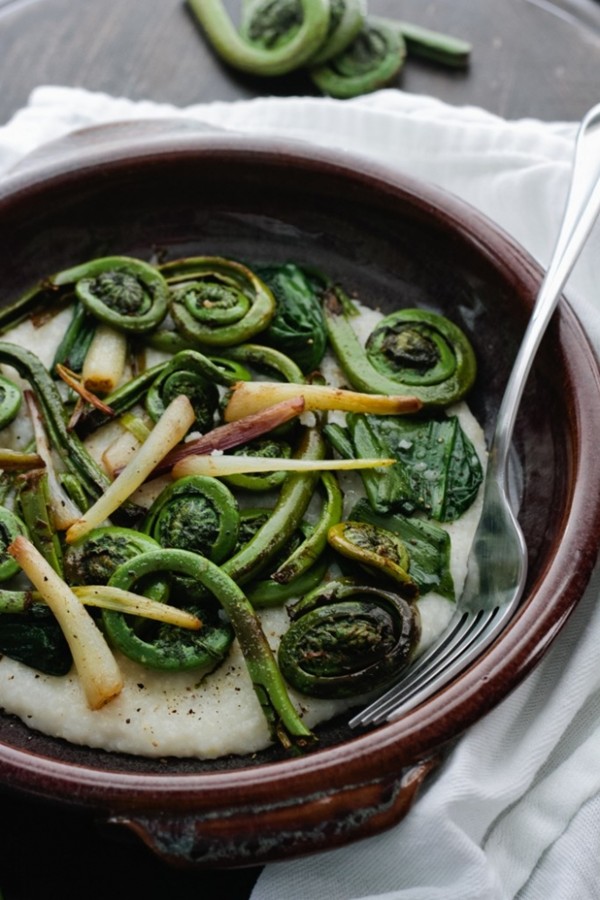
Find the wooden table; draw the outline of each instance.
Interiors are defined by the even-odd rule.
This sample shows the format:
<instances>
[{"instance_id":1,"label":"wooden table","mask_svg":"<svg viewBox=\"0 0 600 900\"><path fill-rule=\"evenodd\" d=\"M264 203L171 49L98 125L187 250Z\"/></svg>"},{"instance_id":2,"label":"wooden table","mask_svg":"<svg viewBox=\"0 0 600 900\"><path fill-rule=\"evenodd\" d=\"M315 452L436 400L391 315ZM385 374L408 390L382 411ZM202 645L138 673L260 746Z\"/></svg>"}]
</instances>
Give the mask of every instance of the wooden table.
<instances>
[{"instance_id":1,"label":"wooden table","mask_svg":"<svg viewBox=\"0 0 600 900\"><path fill-rule=\"evenodd\" d=\"M137 99L146 98L180 104L251 97L266 93L283 94L311 92L311 84L302 76L265 80L239 75L227 70L208 49L182 0L0 0L0 124L27 101L29 93L38 83L75 85ZM454 72L413 59L407 64L399 83L405 91L436 95L453 104L477 104L508 118L534 116L544 119L575 119L600 98L600 3L593 0L378 0L368 0L372 13L399 17L471 40L474 48L470 70Z\"/></svg>"},{"instance_id":2,"label":"wooden table","mask_svg":"<svg viewBox=\"0 0 600 900\"><path fill-rule=\"evenodd\" d=\"M144 98L184 105L217 99L230 100L268 94L285 95L314 92L303 75L267 81L234 73L221 64L206 45L182 0L0 0L0 125L6 122L39 83L78 86L137 99ZM600 99L600 2L592 0L368 0L372 13L394 16L466 38L473 43L472 63L467 71L454 71L413 59L408 62L398 83L406 92L430 94L454 104L476 104L507 118L576 119ZM44 895L93 900L110 896L207 900L243 900L248 897L259 871L172 872L137 844L120 842L78 815L6 796L2 800L4 828L0 848L0 887L6 900L33 900Z\"/></svg>"}]
</instances>

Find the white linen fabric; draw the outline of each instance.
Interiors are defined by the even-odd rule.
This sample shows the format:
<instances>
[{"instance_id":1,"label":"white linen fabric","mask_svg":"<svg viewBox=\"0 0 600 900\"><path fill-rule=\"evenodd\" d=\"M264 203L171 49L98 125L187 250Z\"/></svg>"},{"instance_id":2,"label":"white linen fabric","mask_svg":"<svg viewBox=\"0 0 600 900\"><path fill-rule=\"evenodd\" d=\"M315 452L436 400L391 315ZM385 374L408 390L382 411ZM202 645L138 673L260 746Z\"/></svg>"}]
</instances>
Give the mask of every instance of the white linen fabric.
<instances>
[{"instance_id":1,"label":"white linen fabric","mask_svg":"<svg viewBox=\"0 0 600 900\"><path fill-rule=\"evenodd\" d=\"M489 900L595 900L600 894L600 669L597 659L600 640L600 574L597 570L581 603L542 662L517 690L463 736L437 776L425 788L412 811L402 823L383 834L318 856L267 865L257 882L251 900ZM310 98L268 98L230 103L216 102L183 109L89 93L82 90L50 86L37 88L26 107L0 130L0 177L26 154L49 140L90 124L139 118L179 116L246 133L290 137L367 156L438 185L468 201L508 231L543 265L551 253L566 195L577 123L550 123L533 120L505 121L479 108L447 106L436 99L388 90L350 101ZM596 308L600 271L600 232L596 227L566 289L595 346L600 351L600 317Z\"/></svg>"}]
</instances>

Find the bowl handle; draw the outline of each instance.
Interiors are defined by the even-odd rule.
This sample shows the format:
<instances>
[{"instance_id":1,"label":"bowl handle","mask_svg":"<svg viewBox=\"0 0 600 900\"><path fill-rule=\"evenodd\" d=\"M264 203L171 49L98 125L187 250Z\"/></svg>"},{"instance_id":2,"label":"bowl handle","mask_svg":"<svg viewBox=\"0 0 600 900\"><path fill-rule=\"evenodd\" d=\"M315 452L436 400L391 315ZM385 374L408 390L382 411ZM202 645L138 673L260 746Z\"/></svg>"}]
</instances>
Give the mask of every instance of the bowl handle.
<instances>
[{"instance_id":1,"label":"bowl handle","mask_svg":"<svg viewBox=\"0 0 600 900\"><path fill-rule=\"evenodd\" d=\"M348 842L376 834L398 823L410 810L426 777L439 765L441 757L437 754L386 778L317 792L291 801L258 803L252 806L236 806L207 812L190 810L164 814L155 810L130 813L116 812L109 817L108 824L121 826L131 830L162 860L177 867L257 866L272 861L334 848Z\"/></svg>"}]
</instances>

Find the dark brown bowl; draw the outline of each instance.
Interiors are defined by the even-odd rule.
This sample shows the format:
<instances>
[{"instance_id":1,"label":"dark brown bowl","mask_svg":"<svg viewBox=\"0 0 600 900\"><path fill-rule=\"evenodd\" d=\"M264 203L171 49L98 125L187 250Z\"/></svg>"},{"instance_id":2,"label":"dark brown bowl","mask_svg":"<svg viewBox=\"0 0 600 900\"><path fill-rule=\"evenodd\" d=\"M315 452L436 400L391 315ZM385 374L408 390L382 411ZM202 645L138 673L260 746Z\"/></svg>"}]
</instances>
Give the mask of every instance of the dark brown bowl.
<instances>
[{"instance_id":1,"label":"dark brown bowl","mask_svg":"<svg viewBox=\"0 0 600 900\"><path fill-rule=\"evenodd\" d=\"M1 263L4 301L10 301L41 276L98 254L125 253L144 257L157 248L170 257L193 253L216 253L249 259L294 260L320 267L366 301L390 310L397 305L424 305L447 313L470 333L480 364L478 383L470 402L488 433L541 277L540 269L522 249L472 208L437 190L345 154L226 135L199 133L197 127L182 122L92 130L29 164L0 188ZM177 865L210 866L255 864L333 847L383 830L406 815L423 781L455 739L507 695L541 658L582 595L598 552L600 529L600 376L597 362L572 308L563 300L538 355L517 423L515 444L523 471L522 523L530 554L528 584L521 610L490 650L447 688L397 722L362 733L350 732L345 719L319 727L319 750L297 758L286 758L275 748L255 756L205 763L190 759L148 759L82 748L35 733L11 716L0 717L0 780L6 789L61 804L133 830L162 858Z\"/></svg>"}]
</instances>

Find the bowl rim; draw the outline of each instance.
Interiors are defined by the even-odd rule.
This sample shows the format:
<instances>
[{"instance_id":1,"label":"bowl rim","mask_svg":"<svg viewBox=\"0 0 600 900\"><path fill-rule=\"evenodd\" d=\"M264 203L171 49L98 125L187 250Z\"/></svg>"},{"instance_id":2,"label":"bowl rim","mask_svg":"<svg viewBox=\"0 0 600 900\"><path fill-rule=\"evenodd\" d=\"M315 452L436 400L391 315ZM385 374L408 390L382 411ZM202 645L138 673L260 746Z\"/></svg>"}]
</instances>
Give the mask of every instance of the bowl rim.
<instances>
[{"instance_id":1,"label":"bowl rim","mask_svg":"<svg viewBox=\"0 0 600 900\"><path fill-rule=\"evenodd\" d=\"M196 809L199 801L214 810L231 806L231 794L248 802L267 800L272 795L274 778L289 797L299 796L326 783L330 789L364 778L368 767L375 777L397 774L400 769L436 754L513 690L541 658L577 604L590 577L600 542L600 501L582 485L600 482L600 456L585 452L600 431L600 372L596 355L572 307L563 299L554 325L567 349L577 347L576 368L588 373L575 387L570 367L570 384L575 400L570 413L577 440L572 461L573 477L568 499L569 515L577 520L577 532L588 535L583 545L569 529L543 574L530 588L527 603L488 651L452 684L398 721L358 734L341 744L319 749L306 755L229 770L194 773L135 773L70 763L0 743L0 779L11 786L56 799L56 790L73 791L68 803L125 809L133 796L146 808L163 809L166 795L177 809ZM120 168L191 156L221 154L228 158L281 166L298 165L322 171L398 197L409 197L427 213L441 215L445 229L459 229L463 239L505 278L518 276L524 294L531 302L542 278L542 269L512 237L471 205L443 189L354 153L316 147L304 142L226 133L198 133L188 125L181 129L163 125L149 136L138 120L139 140L123 129L121 139L112 134L103 142L101 126L83 130L91 145L17 170L0 184L0 211L27 200L31 193L74 182L101 168L105 176ZM544 600L550 593L559 598L548 606ZM579 561L575 573L571 569L574 556Z\"/></svg>"}]
</instances>

